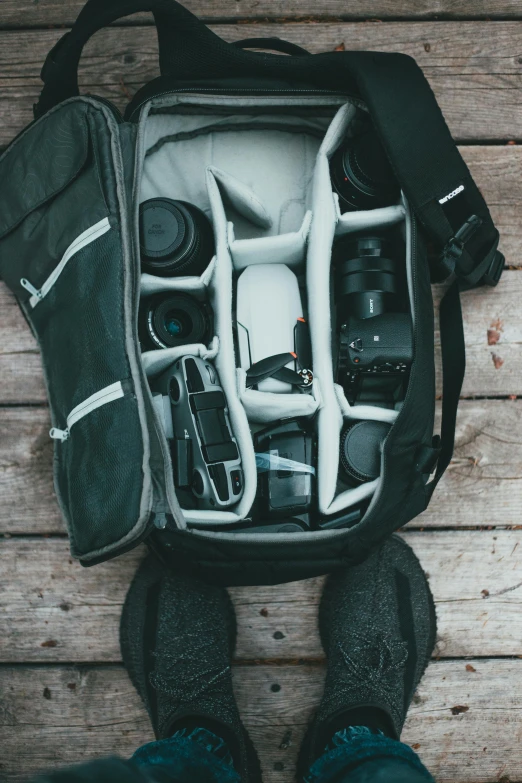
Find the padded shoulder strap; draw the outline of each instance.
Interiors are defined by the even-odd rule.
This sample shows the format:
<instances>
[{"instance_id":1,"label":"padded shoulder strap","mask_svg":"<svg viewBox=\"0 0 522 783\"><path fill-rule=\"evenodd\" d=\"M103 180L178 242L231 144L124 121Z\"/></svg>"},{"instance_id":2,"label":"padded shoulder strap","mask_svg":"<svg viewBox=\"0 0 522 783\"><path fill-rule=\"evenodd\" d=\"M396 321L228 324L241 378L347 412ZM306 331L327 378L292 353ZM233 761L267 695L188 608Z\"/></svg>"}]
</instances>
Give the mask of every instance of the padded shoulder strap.
<instances>
[{"instance_id":1,"label":"padded shoulder strap","mask_svg":"<svg viewBox=\"0 0 522 783\"><path fill-rule=\"evenodd\" d=\"M464 288L483 284L496 285L503 270L504 258L497 250L499 236L485 202L453 140L434 95L421 69L411 57L402 54L350 53L350 71L357 83L361 96L369 109L375 125L400 183L419 219L441 252L440 267L432 271L434 279L444 279L454 271Z\"/></svg>"}]
</instances>

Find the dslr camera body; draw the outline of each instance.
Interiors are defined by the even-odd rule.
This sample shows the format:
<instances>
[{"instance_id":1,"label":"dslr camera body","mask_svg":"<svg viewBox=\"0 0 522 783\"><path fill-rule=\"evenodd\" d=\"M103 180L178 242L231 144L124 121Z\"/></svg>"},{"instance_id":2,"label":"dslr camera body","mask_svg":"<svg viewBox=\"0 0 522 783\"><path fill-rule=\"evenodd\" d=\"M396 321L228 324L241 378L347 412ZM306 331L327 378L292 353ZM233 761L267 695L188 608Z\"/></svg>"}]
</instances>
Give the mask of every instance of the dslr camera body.
<instances>
[{"instance_id":1,"label":"dslr camera body","mask_svg":"<svg viewBox=\"0 0 522 783\"><path fill-rule=\"evenodd\" d=\"M413 359L413 342L412 321L406 294L405 275L401 276L395 243L388 237L354 234L337 241L334 251L334 260L337 277L336 287L339 336L337 379L344 389L349 402L373 402L394 405L402 396Z\"/></svg>"},{"instance_id":2,"label":"dslr camera body","mask_svg":"<svg viewBox=\"0 0 522 783\"><path fill-rule=\"evenodd\" d=\"M153 382L153 396L155 407L163 423L165 433L171 444L175 486L179 489L190 490L196 499L199 509L222 509L239 502L243 492L243 475L238 447L231 429L226 401L216 370L210 363L196 357L187 356L182 358Z\"/></svg>"}]
</instances>

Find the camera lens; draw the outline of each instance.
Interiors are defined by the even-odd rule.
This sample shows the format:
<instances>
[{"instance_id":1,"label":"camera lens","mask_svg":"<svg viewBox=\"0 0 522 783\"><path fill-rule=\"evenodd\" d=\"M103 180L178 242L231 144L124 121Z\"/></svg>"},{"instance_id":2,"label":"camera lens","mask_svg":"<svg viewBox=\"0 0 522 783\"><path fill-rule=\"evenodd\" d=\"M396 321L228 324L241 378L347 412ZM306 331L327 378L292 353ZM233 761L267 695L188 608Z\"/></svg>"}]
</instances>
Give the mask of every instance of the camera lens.
<instances>
[{"instance_id":1,"label":"camera lens","mask_svg":"<svg viewBox=\"0 0 522 783\"><path fill-rule=\"evenodd\" d=\"M338 149L332 157L330 166L333 187L339 196L342 211L365 210L393 204L398 200L400 190L389 161L375 130L371 129L364 134L348 140Z\"/></svg>"},{"instance_id":2,"label":"camera lens","mask_svg":"<svg viewBox=\"0 0 522 783\"><path fill-rule=\"evenodd\" d=\"M376 421L360 421L346 426L341 436L340 449L340 458L342 467L349 480L358 483L362 483L373 480L379 477L381 464L381 446L391 427L388 423Z\"/></svg>"},{"instance_id":3,"label":"camera lens","mask_svg":"<svg viewBox=\"0 0 522 783\"><path fill-rule=\"evenodd\" d=\"M143 302L140 312L140 337L145 348L166 348L197 343L206 343L211 335L211 322L210 307L185 294L159 294Z\"/></svg>"},{"instance_id":4,"label":"camera lens","mask_svg":"<svg viewBox=\"0 0 522 783\"><path fill-rule=\"evenodd\" d=\"M202 273L212 258L214 251L214 243L212 227L206 215L198 208L190 203L163 198L156 198L143 202L140 207L140 245L142 268L152 274L164 276L189 275L198 275Z\"/></svg>"},{"instance_id":5,"label":"camera lens","mask_svg":"<svg viewBox=\"0 0 522 783\"><path fill-rule=\"evenodd\" d=\"M399 282L397 278L397 265L391 240L376 236L359 236L351 234L336 242L333 258L337 276L336 294L340 320L344 320L348 314L362 319L374 317L397 307L399 300Z\"/></svg>"}]
</instances>

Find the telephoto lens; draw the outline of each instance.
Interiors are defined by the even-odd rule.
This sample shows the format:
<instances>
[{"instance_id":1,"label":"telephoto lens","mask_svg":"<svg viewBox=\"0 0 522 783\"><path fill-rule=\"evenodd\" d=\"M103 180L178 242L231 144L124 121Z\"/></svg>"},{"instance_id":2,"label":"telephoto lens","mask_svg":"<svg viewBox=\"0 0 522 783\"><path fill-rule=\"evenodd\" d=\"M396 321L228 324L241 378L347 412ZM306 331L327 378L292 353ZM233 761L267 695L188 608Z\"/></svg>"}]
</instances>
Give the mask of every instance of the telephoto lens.
<instances>
[{"instance_id":1,"label":"telephoto lens","mask_svg":"<svg viewBox=\"0 0 522 783\"><path fill-rule=\"evenodd\" d=\"M330 167L333 187L338 194L342 211L367 210L389 205L396 203L399 197L400 189L388 159L375 130L371 128L363 134L345 141L332 157Z\"/></svg>"},{"instance_id":2,"label":"telephoto lens","mask_svg":"<svg viewBox=\"0 0 522 783\"><path fill-rule=\"evenodd\" d=\"M212 312L209 306L186 294L178 293L173 294L162 293L143 300L140 307L139 324L139 331L140 341L144 350L170 348L184 345L201 343L207 344L212 335Z\"/></svg>"},{"instance_id":3,"label":"telephoto lens","mask_svg":"<svg viewBox=\"0 0 522 783\"><path fill-rule=\"evenodd\" d=\"M334 248L333 260L337 277L336 296L339 315L342 320L346 319L346 314L362 319L371 318L391 310L398 310L400 303L400 282L397 277L398 265L393 244L389 239L376 236L350 234L337 241Z\"/></svg>"},{"instance_id":4,"label":"telephoto lens","mask_svg":"<svg viewBox=\"0 0 522 783\"><path fill-rule=\"evenodd\" d=\"M391 429L391 425L385 422L364 420L349 424L342 432L340 444L340 462L346 476L350 483L359 484L373 480L379 477L381 468L381 445Z\"/></svg>"},{"instance_id":5,"label":"telephoto lens","mask_svg":"<svg viewBox=\"0 0 522 783\"><path fill-rule=\"evenodd\" d=\"M154 198L141 203L139 220L141 261L143 270L151 274L163 276L200 275L208 265L214 253L214 242L212 226L205 214L196 206L187 202L173 200L166 198Z\"/></svg>"}]
</instances>

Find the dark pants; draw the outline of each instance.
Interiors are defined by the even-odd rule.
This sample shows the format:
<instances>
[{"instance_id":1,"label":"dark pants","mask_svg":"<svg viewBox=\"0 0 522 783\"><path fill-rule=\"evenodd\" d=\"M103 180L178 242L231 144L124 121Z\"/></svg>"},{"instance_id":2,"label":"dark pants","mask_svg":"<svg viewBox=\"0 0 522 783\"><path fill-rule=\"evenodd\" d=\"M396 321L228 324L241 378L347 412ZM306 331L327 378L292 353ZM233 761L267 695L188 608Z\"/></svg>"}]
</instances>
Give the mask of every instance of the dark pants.
<instances>
[{"instance_id":1,"label":"dark pants","mask_svg":"<svg viewBox=\"0 0 522 783\"><path fill-rule=\"evenodd\" d=\"M209 732L197 728L188 738L182 731L168 739L150 743L138 749L130 761L111 759L89 763L43 776L34 783L241 783L240 777L232 765L230 755L222 742ZM306 777L306 783L389 783L435 783L414 752L408 746L379 734L373 734L364 728L356 727L337 732L328 750L315 762Z\"/></svg>"}]
</instances>

